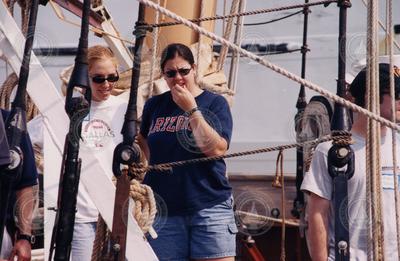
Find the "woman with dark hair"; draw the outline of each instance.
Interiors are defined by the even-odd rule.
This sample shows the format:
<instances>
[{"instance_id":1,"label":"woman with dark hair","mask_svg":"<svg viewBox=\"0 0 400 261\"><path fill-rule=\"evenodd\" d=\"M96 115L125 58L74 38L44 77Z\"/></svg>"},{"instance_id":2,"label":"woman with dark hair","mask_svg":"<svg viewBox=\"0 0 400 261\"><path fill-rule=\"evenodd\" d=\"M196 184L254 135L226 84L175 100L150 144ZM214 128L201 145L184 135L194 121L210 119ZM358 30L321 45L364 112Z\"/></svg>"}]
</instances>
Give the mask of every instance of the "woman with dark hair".
<instances>
[{"instance_id":1,"label":"woman with dark hair","mask_svg":"<svg viewBox=\"0 0 400 261\"><path fill-rule=\"evenodd\" d=\"M157 239L150 239L150 243L160 260L187 260L191 259L202 260L234 260L235 252L235 238L237 229L234 218L232 193L225 174L226 166L223 160L188 165L173 168L172 173L150 171L145 175L144 183L150 186L158 196L161 206L159 210L160 220L154 225L158 235ZM144 152L150 164L157 164L199 158L207 156L217 156L222 155L227 151L232 133L232 118L227 101L221 96L201 89L196 82L196 68L192 52L187 46L180 44L170 44L164 50L161 57L161 71L168 85L170 91L154 97L148 100L144 107L140 132L138 136L139 144Z\"/></svg>"}]
</instances>

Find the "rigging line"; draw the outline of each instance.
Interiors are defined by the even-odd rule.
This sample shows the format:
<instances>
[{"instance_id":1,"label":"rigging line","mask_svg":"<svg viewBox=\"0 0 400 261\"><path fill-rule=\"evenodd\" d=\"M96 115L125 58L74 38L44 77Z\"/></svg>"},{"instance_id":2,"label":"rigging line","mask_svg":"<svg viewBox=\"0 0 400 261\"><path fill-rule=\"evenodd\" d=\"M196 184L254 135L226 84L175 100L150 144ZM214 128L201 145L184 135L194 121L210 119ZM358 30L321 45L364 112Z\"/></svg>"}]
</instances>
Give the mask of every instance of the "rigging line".
<instances>
[{"instance_id":1,"label":"rigging line","mask_svg":"<svg viewBox=\"0 0 400 261\"><path fill-rule=\"evenodd\" d=\"M371 177L367 181L371 202L369 205L371 209L371 217L372 222L368 225L371 229L372 235L369 230L368 244L372 251L373 260L383 260L384 251L384 242L382 212L381 182L380 163L380 147L381 143L380 134L380 125L376 122L368 118L368 123L366 145L366 167L367 177ZM377 114L380 114L379 97L379 80L378 75L379 71L378 62L378 19L379 15L378 12L379 2L376 0L369 0L369 4L367 10L367 84L366 86L368 95L367 100L367 109Z\"/></svg>"},{"instance_id":2,"label":"rigging line","mask_svg":"<svg viewBox=\"0 0 400 261\"><path fill-rule=\"evenodd\" d=\"M229 48L226 46L222 46L219 57L218 56L217 70L221 71L223 69L228 52ZM223 38L227 40L230 40L233 26L233 18L229 18L226 22L226 29L225 27ZM238 12L239 10L240 0L233 0L231 5L230 14L233 14Z\"/></svg>"},{"instance_id":3,"label":"rigging line","mask_svg":"<svg viewBox=\"0 0 400 261\"><path fill-rule=\"evenodd\" d=\"M234 92L236 92L235 91L237 87L237 81L239 69L239 64L240 56L237 52L233 52L232 55L229 73L228 80L228 88ZM234 37L234 43L237 45L241 46L241 44L243 36L242 34L243 28L244 17L237 17L236 20L236 25ZM245 10L246 6L246 0L241 0L239 4L239 11L242 12Z\"/></svg>"},{"instance_id":4,"label":"rigging line","mask_svg":"<svg viewBox=\"0 0 400 261\"><path fill-rule=\"evenodd\" d=\"M258 149L239 152L227 154L219 156L205 157L186 160L178 161L146 166L148 167L140 168L141 167L135 168L139 171L147 171L151 170L158 171L171 171L171 168L176 167L180 167L186 165L213 161L230 158L239 157L270 152L291 149L299 147L308 146L315 146L320 143L330 141L334 141L343 144L351 144L352 142L351 137L349 132L345 131L336 131L331 135L325 135L320 138L299 143L289 144L277 146L262 148Z\"/></svg>"},{"instance_id":5,"label":"rigging line","mask_svg":"<svg viewBox=\"0 0 400 261\"><path fill-rule=\"evenodd\" d=\"M293 9L308 7L320 5L328 5L331 3L335 3L338 1L336 0L322 0L324 1L320 1L311 3L294 5L275 8L266 9L262 9L244 12L240 13L236 13L222 16L221 15L217 15L212 17L206 17L199 19L190 19L189 21L193 23L197 23L207 21L217 20L221 19L232 18L240 16L244 16L261 14L266 13L275 12ZM159 27L170 26L179 25L183 23L181 22L165 22L167 23L153 24L152 24L148 26L155 27Z\"/></svg>"},{"instance_id":6,"label":"rigging line","mask_svg":"<svg viewBox=\"0 0 400 261\"><path fill-rule=\"evenodd\" d=\"M229 47L233 50L237 52L278 73L296 82L301 84L310 89L317 92L333 101L342 105L347 108L366 116L390 128L400 132L400 126L395 123L390 121L355 104L307 80L303 79L295 74L288 71L281 67L274 64L269 61L246 50L226 40L215 34L204 29L184 18L148 0L136 0L152 8L157 10L178 21L192 29L203 34L212 39L220 43Z\"/></svg>"},{"instance_id":7,"label":"rigging line","mask_svg":"<svg viewBox=\"0 0 400 261\"><path fill-rule=\"evenodd\" d=\"M378 20L379 24L382 30L383 29L386 32L384 33L388 33L388 30L380 20ZM393 42L395 46L396 46L399 51L400 49L400 43L395 40L397 39L393 39ZM366 8L367 6L368 8L368 5L366 1L367 0L362 0L362 1Z\"/></svg>"},{"instance_id":8,"label":"rigging line","mask_svg":"<svg viewBox=\"0 0 400 261\"><path fill-rule=\"evenodd\" d=\"M155 28L153 31L152 36L152 42L151 55L152 57L150 65L149 85L149 89L148 98L150 98L153 96L154 86L154 72L156 69L157 63L156 65L157 55L157 49L159 34L159 28ZM159 21L159 12L155 12L155 20L157 24ZM159 5L161 0L157 0L157 4Z\"/></svg>"},{"instance_id":9,"label":"rigging line","mask_svg":"<svg viewBox=\"0 0 400 261\"><path fill-rule=\"evenodd\" d=\"M272 23L286 19L301 13L303 13L303 10L301 10L296 12L295 12L282 17L267 21L263 22L251 23L246 23L242 25L244 26L254 26L263 25L267 24Z\"/></svg>"},{"instance_id":10,"label":"rigging line","mask_svg":"<svg viewBox=\"0 0 400 261\"><path fill-rule=\"evenodd\" d=\"M197 61L196 74L197 80L198 80L204 76L202 75L200 75L200 64L201 50L202 34L198 33L198 39L197 52L196 63ZM200 0L200 13L199 18L202 18L204 15L204 10L205 6L204 1L206 0ZM156 13L158 13L157 11ZM155 29L157 29L156 27Z\"/></svg>"},{"instance_id":11,"label":"rigging line","mask_svg":"<svg viewBox=\"0 0 400 261\"><path fill-rule=\"evenodd\" d=\"M394 193L395 207L396 233L397 246L397 250L399 261L400 259L400 218L399 199L398 180L397 157L397 145L396 132L392 131L392 152L393 174ZM394 53L393 46L393 14L392 10L393 6L393 0L386 0L386 7L387 15L386 19L387 23L388 33L388 41L386 41L386 46L388 50L389 58L389 65L390 71L394 70L393 57ZM391 117L392 121L396 121L396 106L395 95L394 78L394 74L390 74L390 85L391 105L392 113Z\"/></svg>"},{"instance_id":12,"label":"rigging line","mask_svg":"<svg viewBox=\"0 0 400 261\"><path fill-rule=\"evenodd\" d=\"M249 212L238 210L235 211L235 212L240 215L246 216L257 219L257 220L278 223L282 223L282 219L280 218L275 218L267 216L256 214ZM287 220L287 219L284 221L286 225L292 226L299 227L300 225L297 221Z\"/></svg>"},{"instance_id":13,"label":"rigging line","mask_svg":"<svg viewBox=\"0 0 400 261\"><path fill-rule=\"evenodd\" d=\"M135 43L134 41L128 40L117 35L112 34L105 31L101 29L91 26L88 29L94 33L103 36L101 35L106 35L114 38L127 43L134 45ZM63 21L74 26L78 27L82 26L79 24L74 22L67 19L63 16L58 9L57 10L56 4L53 0L49 0L53 10L58 18Z\"/></svg>"}]
</instances>

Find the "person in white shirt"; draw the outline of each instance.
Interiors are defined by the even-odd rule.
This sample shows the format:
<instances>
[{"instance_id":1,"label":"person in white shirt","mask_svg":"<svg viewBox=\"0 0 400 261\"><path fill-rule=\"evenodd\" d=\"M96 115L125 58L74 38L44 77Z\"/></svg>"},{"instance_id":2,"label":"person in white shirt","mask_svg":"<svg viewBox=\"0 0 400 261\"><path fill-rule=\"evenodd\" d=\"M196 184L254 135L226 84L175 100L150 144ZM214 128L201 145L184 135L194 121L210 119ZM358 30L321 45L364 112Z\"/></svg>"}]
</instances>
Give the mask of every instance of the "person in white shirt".
<instances>
[{"instance_id":1,"label":"person in white shirt","mask_svg":"<svg viewBox=\"0 0 400 261\"><path fill-rule=\"evenodd\" d=\"M334 248L335 244L334 215L335 208L334 204L333 181L327 170L327 153L331 146L330 141L317 146L313 157L310 171L305 176L301 187L308 195L308 201L306 209L306 216L308 223L307 235L309 251L313 260L318 261L335 260ZM348 220L343 221L349 223L350 245L350 260L355 261L367 260L368 220L366 209L366 158L365 152L367 128L367 117L355 112L353 125L351 130L353 139L355 143L351 145L355 155L355 173L348 181ZM385 260L398 260L396 232L394 193L391 129L381 125L381 163L382 189L385 248ZM392 112L389 82L391 73L389 64L380 63L379 68L380 100L380 116L390 120ZM362 69L350 86L350 91L357 105L365 108L366 100L366 69ZM400 110L400 75L395 67L395 90L396 110ZM400 148L397 148L397 162L400 162Z\"/></svg>"},{"instance_id":2,"label":"person in white shirt","mask_svg":"<svg viewBox=\"0 0 400 261\"><path fill-rule=\"evenodd\" d=\"M97 45L88 48L88 55L89 75L92 93L92 101L89 115L84 120L82 124L82 142L80 148L80 156L82 159L82 168L81 176L88 175L95 180L97 173L84 172L86 164L90 164L85 159L85 154L96 154L105 169L112 170L112 161L114 148L122 141L121 131L127 106L127 102L111 94L119 78L117 61L111 50L107 47ZM95 237L96 225L99 213L84 185L80 181L77 199L77 211L76 215L73 239L71 246L71 257L72 261L90 261L92 253L93 244Z\"/></svg>"}]
</instances>

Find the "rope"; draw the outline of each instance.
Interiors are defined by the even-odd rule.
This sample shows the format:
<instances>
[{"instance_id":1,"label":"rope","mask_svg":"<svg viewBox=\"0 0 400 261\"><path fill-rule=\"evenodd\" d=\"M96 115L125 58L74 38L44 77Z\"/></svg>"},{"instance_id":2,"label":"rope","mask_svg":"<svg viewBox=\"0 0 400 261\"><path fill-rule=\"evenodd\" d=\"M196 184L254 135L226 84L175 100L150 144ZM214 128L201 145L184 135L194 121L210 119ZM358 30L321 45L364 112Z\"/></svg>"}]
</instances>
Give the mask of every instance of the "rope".
<instances>
[{"instance_id":1,"label":"rope","mask_svg":"<svg viewBox=\"0 0 400 261\"><path fill-rule=\"evenodd\" d=\"M130 194L131 198L135 201L135 211L134 215L137 222L144 234L145 233L149 232L154 221L157 210L153 192L149 186L142 184L141 185L139 181L132 179L130 187Z\"/></svg>"},{"instance_id":2,"label":"rope","mask_svg":"<svg viewBox=\"0 0 400 261\"><path fill-rule=\"evenodd\" d=\"M341 140L347 144L351 144L353 142L349 138L348 132L342 131L337 131L332 135L327 135L315 140L307 141L301 143L297 143L277 146L269 147L258 149L240 152L233 153L219 156L207 157L193 159L173 162L154 165L149 165L149 166L137 169L137 171L146 172L151 170L158 171L171 171L173 167L179 167L190 164L194 164L213 161L229 158L238 157L257 154L270 152L290 149L299 147L308 146L314 146L320 143L333 140L333 141L337 141Z\"/></svg>"},{"instance_id":3,"label":"rope","mask_svg":"<svg viewBox=\"0 0 400 261\"><path fill-rule=\"evenodd\" d=\"M5 109L9 109L10 107L10 99L12 91L14 88L18 83L18 77L16 73L13 73L9 75L4 82L0 91L0 107Z\"/></svg>"},{"instance_id":4,"label":"rope","mask_svg":"<svg viewBox=\"0 0 400 261\"><path fill-rule=\"evenodd\" d=\"M244 23L243 26L253 26L264 25L276 22L289 18L298 14L304 13L303 12L303 10L302 10L283 16L279 18L278 18L263 22L251 23Z\"/></svg>"},{"instance_id":5,"label":"rope","mask_svg":"<svg viewBox=\"0 0 400 261\"><path fill-rule=\"evenodd\" d=\"M102 257L104 257L107 251L108 242L110 241L110 237L111 233L108 229L106 224L102 217L99 215L96 228L96 232L95 239L93 243L93 247L91 260L94 261L102 260Z\"/></svg>"},{"instance_id":6,"label":"rope","mask_svg":"<svg viewBox=\"0 0 400 261\"><path fill-rule=\"evenodd\" d=\"M43 152L42 148L37 145L38 144L33 144L33 148L35 160L35 163L39 173L44 173L44 159Z\"/></svg>"},{"instance_id":7,"label":"rope","mask_svg":"<svg viewBox=\"0 0 400 261\"><path fill-rule=\"evenodd\" d=\"M282 219L282 223L281 228L282 226L281 237L281 254L280 259L281 261L285 261L286 257L285 250L285 241L286 229L285 225L286 215L286 206L285 202L286 202L285 192L285 188L283 170L283 150L279 151L277 162L278 161L280 162L280 166L279 173L280 171L281 189L281 199ZM278 168L277 171L278 173Z\"/></svg>"},{"instance_id":8,"label":"rope","mask_svg":"<svg viewBox=\"0 0 400 261\"><path fill-rule=\"evenodd\" d=\"M216 41L224 45L228 46L235 51L282 75L298 83L303 85L308 88L321 94L335 102L336 102L354 111L364 115L384 125L397 131L400 131L400 127L394 122L385 119L380 116L350 102L345 99L338 96L322 88L317 85L302 78L268 61L263 58L241 48L220 37L215 34L208 31L191 22L188 20L176 15L170 11L157 5L150 1L146 0L137 0L140 2L152 8L157 10L187 26L191 28L197 32L199 32Z\"/></svg>"},{"instance_id":9,"label":"rope","mask_svg":"<svg viewBox=\"0 0 400 261\"><path fill-rule=\"evenodd\" d=\"M157 49L159 32L159 28L154 28L153 33L153 42L151 51L151 55L152 57L150 62L150 66L151 70L150 69L149 84L149 89L148 98L150 98L153 96L154 82L154 74L155 68L157 65L156 61L157 57ZM159 23L159 12L155 12L155 19L156 23ZM160 4L160 0L157 0L157 4L159 5Z\"/></svg>"},{"instance_id":10,"label":"rope","mask_svg":"<svg viewBox=\"0 0 400 261\"><path fill-rule=\"evenodd\" d=\"M235 94L235 92L225 87L223 87L216 85L210 84L206 82L202 79L200 79L199 78L198 83L201 89L204 89L212 92L218 94L225 94L230 96L234 96Z\"/></svg>"},{"instance_id":11,"label":"rope","mask_svg":"<svg viewBox=\"0 0 400 261\"><path fill-rule=\"evenodd\" d=\"M338 1L336 0L326 0L322 1L319 1L311 3L294 5L287 6L275 8L265 9L261 9L257 10L231 14L222 16L221 15L217 15L212 17L206 17L199 19L192 19L187 21L189 21L193 23L197 23L207 21L211 21L215 20L231 18L241 16L255 15L260 14L274 12L283 11L293 9L308 7L319 5L328 5L331 3L335 3ZM171 26L183 24L185 23L176 19L180 22L169 22L157 24L152 24L148 26L154 27L158 27ZM168 14L164 13L165 15L169 16ZM137 1L141 1L143 0L139 0Z\"/></svg>"},{"instance_id":12,"label":"rope","mask_svg":"<svg viewBox=\"0 0 400 261\"><path fill-rule=\"evenodd\" d=\"M11 73L6 79L1 88L0 93L0 107L6 109L10 109L11 105L10 102L12 93L14 89L18 84L18 77L16 73ZM38 108L36 107L28 94L27 94L25 98L26 100L26 113L27 121L28 121L34 118L39 112Z\"/></svg>"},{"instance_id":13,"label":"rope","mask_svg":"<svg viewBox=\"0 0 400 261\"><path fill-rule=\"evenodd\" d=\"M367 139L366 141L367 159L366 165L367 169L367 174L371 177L369 187L371 198L372 233L368 239L368 241L372 240L372 244L369 241L369 245L372 245L373 252L373 260L384 260L384 244L383 231L382 210L381 187L380 158L380 124L368 118ZM367 108L374 113L379 114L379 106L380 102L379 95L378 58L378 32L377 28L378 8L378 2L375 0L370 0L368 7L368 16L367 51L368 56L367 67L368 76L367 81Z\"/></svg>"},{"instance_id":14,"label":"rope","mask_svg":"<svg viewBox=\"0 0 400 261\"><path fill-rule=\"evenodd\" d=\"M378 20L379 24L381 28L382 29L384 30L386 34L388 34L388 30L380 20ZM394 39L393 38L393 42L395 46L396 46L399 51L400 49L400 43L399 43ZM363 4L367 7L368 7L368 5L366 1L367 0L362 0ZM392 29L390 30L393 30L393 26Z\"/></svg>"},{"instance_id":15,"label":"rope","mask_svg":"<svg viewBox=\"0 0 400 261\"><path fill-rule=\"evenodd\" d=\"M225 16L227 12L227 1L225 0L223 2L223 16ZM224 35L225 31L224 32L225 28L226 20L224 19L222 19L222 35Z\"/></svg>"},{"instance_id":16,"label":"rope","mask_svg":"<svg viewBox=\"0 0 400 261\"><path fill-rule=\"evenodd\" d=\"M238 210L237 210L234 212L240 215L243 215L258 219L258 220L263 221L270 221L278 223L282 223L283 221L283 220L278 218L274 218L257 214L252 213ZM298 221L293 221L285 220L284 222L286 225L299 227L299 225L300 225Z\"/></svg>"},{"instance_id":17,"label":"rope","mask_svg":"<svg viewBox=\"0 0 400 261\"><path fill-rule=\"evenodd\" d=\"M152 227L157 211L154 195L152 190L149 186L142 184L136 179L132 179L130 183L130 191L129 195L134 201L134 218L144 234L148 233L154 238L156 237L156 233ZM106 228L108 227L100 215L97 224L95 240L93 244L92 258L90 259L93 261L102 260L102 259L107 251L107 247L109 243L111 232ZM116 182L114 175L113 177L113 182ZM126 171L126 169L122 171Z\"/></svg>"},{"instance_id":18,"label":"rope","mask_svg":"<svg viewBox=\"0 0 400 261\"><path fill-rule=\"evenodd\" d=\"M133 174L134 178L130 181L130 197L134 200L135 204L134 216L139 226L144 234L152 230L152 225L154 221L157 210L154 195L152 189L148 186L140 183L136 178L143 180L144 175L138 175L138 173L145 173L141 170L144 169L140 163L136 165L130 166L130 174ZM115 177L113 177L113 181L115 182ZM128 171L126 169L122 171Z\"/></svg>"},{"instance_id":19,"label":"rope","mask_svg":"<svg viewBox=\"0 0 400 261\"><path fill-rule=\"evenodd\" d=\"M235 51L232 55L229 74L228 84L228 88L229 88L233 91L237 90L236 89L237 81L239 66L239 61L240 55L236 52ZM237 17L235 32L234 39L234 44L241 46L242 36L242 30L244 17ZM239 10L241 12L243 12L245 8L246 4L246 0L242 0L240 1Z\"/></svg>"},{"instance_id":20,"label":"rope","mask_svg":"<svg viewBox=\"0 0 400 261\"><path fill-rule=\"evenodd\" d=\"M226 46L222 46L218 60L217 66L217 70L219 71L223 70L224 63L227 56L228 51L228 47ZM233 17L229 17L228 21L226 22L227 24L225 29L224 32L223 38L227 40L229 40L231 36L233 24ZM230 13L231 15L238 12L238 11L240 0L234 0L232 3Z\"/></svg>"},{"instance_id":21,"label":"rope","mask_svg":"<svg viewBox=\"0 0 400 261\"><path fill-rule=\"evenodd\" d=\"M197 81L202 78L202 74L200 77L200 54L201 50L202 34L199 33L198 36L197 54L197 64L196 75ZM200 0L200 13L199 18L202 18L204 15L204 1L206 0ZM201 27L201 24L200 25Z\"/></svg>"},{"instance_id":22,"label":"rope","mask_svg":"<svg viewBox=\"0 0 400 261\"><path fill-rule=\"evenodd\" d=\"M14 10L14 6L17 1L18 0L6 0L5 3L6 3L9 10L13 17Z\"/></svg>"},{"instance_id":23,"label":"rope","mask_svg":"<svg viewBox=\"0 0 400 261\"><path fill-rule=\"evenodd\" d=\"M392 146L393 168L394 193L395 205L396 231L397 249L398 258L400 261L400 232L399 195L398 187L397 164L397 144L396 133L392 130ZM387 48L388 48L390 69L392 71L394 70L393 61L393 15L392 11L393 5L393 0L387 0L387 29L389 27ZM394 74L391 74L390 81L390 91L391 99L392 121L396 122L396 106L395 95L394 78Z\"/></svg>"}]
</instances>

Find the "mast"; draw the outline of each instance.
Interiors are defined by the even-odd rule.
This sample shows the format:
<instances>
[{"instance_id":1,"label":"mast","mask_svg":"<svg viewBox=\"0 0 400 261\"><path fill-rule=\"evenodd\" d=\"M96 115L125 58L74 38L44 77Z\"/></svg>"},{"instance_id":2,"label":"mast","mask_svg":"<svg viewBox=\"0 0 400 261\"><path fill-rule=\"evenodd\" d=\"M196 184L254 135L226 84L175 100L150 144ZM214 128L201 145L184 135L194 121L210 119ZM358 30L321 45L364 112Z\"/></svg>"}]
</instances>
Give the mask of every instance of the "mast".
<instances>
[{"instance_id":1,"label":"mast","mask_svg":"<svg viewBox=\"0 0 400 261\"><path fill-rule=\"evenodd\" d=\"M54 249L55 251L54 260L62 260L66 261L70 259L71 245L74 230L76 206L81 167L81 160L79 157L79 143L81 136L82 121L89 113L91 101L91 90L89 82L87 56L90 8L90 0L84 0L82 18L81 31L77 53L73 70L67 88L65 106L65 110L70 119L69 131L65 138L65 142L62 167L60 177L56 218L51 241L49 260L51 260ZM84 94L82 95L77 91L76 87L81 88Z\"/></svg>"},{"instance_id":2,"label":"mast","mask_svg":"<svg viewBox=\"0 0 400 261\"><path fill-rule=\"evenodd\" d=\"M335 260L350 261L349 222L343 222L343 218L348 219L348 204L347 197L348 193L347 186L348 180L354 175L354 153L349 144L342 144L334 143L328 152L328 172L333 179L333 183L335 214ZM350 0L338 0L339 14L339 29L338 46L339 44L338 67L337 96L345 97L346 91L345 73L346 71L346 48L347 8L351 7ZM331 128L334 136L336 131L349 131L351 128L351 122L348 111L344 106L336 103L333 116Z\"/></svg>"}]
</instances>

